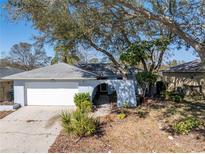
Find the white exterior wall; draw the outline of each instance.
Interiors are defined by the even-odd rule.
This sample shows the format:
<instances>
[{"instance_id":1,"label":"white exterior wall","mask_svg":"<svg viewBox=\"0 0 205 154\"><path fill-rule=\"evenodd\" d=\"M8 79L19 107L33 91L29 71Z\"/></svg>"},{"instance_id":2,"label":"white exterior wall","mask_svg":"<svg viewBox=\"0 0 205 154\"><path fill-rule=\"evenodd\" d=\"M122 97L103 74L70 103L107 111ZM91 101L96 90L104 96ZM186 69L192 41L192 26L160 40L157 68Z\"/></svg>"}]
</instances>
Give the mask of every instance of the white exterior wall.
<instances>
[{"instance_id":1,"label":"white exterior wall","mask_svg":"<svg viewBox=\"0 0 205 154\"><path fill-rule=\"evenodd\" d=\"M116 91L117 95L117 106L120 107L127 102L130 106L134 106L133 107L137 105L136 97L135 92L135 88L134 81L132 80L86 80L79 82L79 92L88 92L93 100L95 93L95 87L96 87L100 84L105 83L112 87L114 87Z\"/></svg>"},{"instance_id":2,"label":"white exterior wall","mask_svg":"<svg viewBox=\"0 0 205 154\"><path fill-rule=\"evenodd\" d=\"M14 81L14 103L20 104L21 106L25 106L25 88L24 90L25 86L24 88L25 82L23 81Z\"/></svg>"},{"instance_id":3,"label":"white exterior wall","mask_svg":"<svg viewBox=\"0 0 205 154\"><path fill-rule=\"evenodd\" d=\"M109 85L109 87L112 87L116 90L117 94L117 103L118 107L122 107L125 102L129 103L130 106L136 106L137 104L136 100L135 91L134 81L132 80L76 80L70 81L72 80L69 80L65 81L15 81L14 84L14 102L20 104L22 105L20 106L29 105L74 105L73 98L75 94L75 93L82 92L87 92L91 95L91 101L95 95L95 88L100 84L105 83Z\"/></svg>"}]
</instances>

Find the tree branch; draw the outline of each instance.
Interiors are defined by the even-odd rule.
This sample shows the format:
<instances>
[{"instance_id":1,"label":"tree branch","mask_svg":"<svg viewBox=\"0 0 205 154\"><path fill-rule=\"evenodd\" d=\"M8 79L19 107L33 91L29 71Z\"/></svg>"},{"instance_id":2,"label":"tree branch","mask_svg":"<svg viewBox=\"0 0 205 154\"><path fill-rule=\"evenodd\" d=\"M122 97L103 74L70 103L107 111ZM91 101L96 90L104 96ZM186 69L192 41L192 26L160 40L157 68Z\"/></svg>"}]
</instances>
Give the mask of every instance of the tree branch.
<instances>
[{"instance_id":1,"label":"tree branch","mask_svg":"<svg viewBox=\"0 0 205 154\"><path fill-rule=\"evenodd\" d=\"M130 3L126 2L123 0L116 0L116 2L117 2L134 11L135 11L134 15L133 16L141 14L142 15L146 18L152 20L158 21L163 24L169 28L175 33L182 39L187 43L193 47L197 52L202 60L205 60L205 45L197 41L190 36L182 30L181 29L179 25L178 25L168 17L167 16L159 15L154 14L147 10L143 8L135 6Z\"/></svg>"},{"instance_id":2,"label":"tree branch","mask_svg":"<svg viewBox=\"0 0 205 154\"><path fill-rule=\"evenodd\" d=\"M96 49L96 50L101 52L107 56L119 70L121 74L124 78L127 78L126 73L127 73L124 69L115 59L112 54L107 51L104 49L99 47L89 38L87 38L87 39L92 47Z\"/></svg>"}]
</instances>

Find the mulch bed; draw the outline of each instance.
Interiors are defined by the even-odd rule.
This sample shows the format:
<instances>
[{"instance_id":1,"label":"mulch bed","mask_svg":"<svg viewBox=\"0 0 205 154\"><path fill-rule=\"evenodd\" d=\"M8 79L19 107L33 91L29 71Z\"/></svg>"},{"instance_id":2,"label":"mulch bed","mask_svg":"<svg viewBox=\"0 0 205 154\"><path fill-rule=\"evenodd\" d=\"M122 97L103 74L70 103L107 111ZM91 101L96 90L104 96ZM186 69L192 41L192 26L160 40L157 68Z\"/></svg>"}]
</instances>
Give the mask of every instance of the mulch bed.
<instances>
[{"instance_id":1,"label":"mulch bed","mask_svg":"<svg viewBox=\"0 0 205 154\"><path fill-rule=\"evenodd\" d=\"M0 111L0 119L2 119L13 112L14 111Z\"/></svg>"},{"instance_id":2,"label":"mulch bed","mask_svg":"<svg viewBox=\"0 0 205 154\"><path fill-rule=\"evenodd\" d=\"M97 136L93 136L80 139L81 140L76 143L76 142L78 139L78 137L74 137L74 136L67 135L63 132L61 132L54 144L52 146L49 150L49 152L54 153L54 152L63 153L76 153L81 152L90 153L103 152L107 152L109 151L109 147L99 138Z\"/></svg>"},{"instance_id":3,"label":"mulch bed","mask_svg":"<svg viewBox=\"0 0 205 154\"><path fill-rule=\"evenodd\" d=\"M13 105L15 103L8 101L0 101L0 105Z\"/></svg>"},{"instance_id":4,"label":"mulch bed","mask_svg":"<svg viewBox=\"0 0 205 154\"><path fill-rule=\"evenodd\" d=\"M193 132L188 135L174 135L167 131L163 130L163 126L165 126L167 121L177 117L172 118L166 115L165 111L169 110L170 106L169 106L164 103L159 103L159 104L155 102L155 104L147 105L138 109L126 109L127 118L120 120L117 117L116 112L112 113L109 115L100 119L101 123L101 131L94 135L89 137L85 137L81 139L77 142L78 138L71 135L67 135L62 131L56 139L52 146L50 147L49 152L55 153L86 152L126 152L190 152L205 152L205 137L203 133L204 129L201 133L199 132ZM205 109L202 103L201 108L202 114ZM181 110L184 108L177 107ZM187 110L187 113L190 114L188 111L191 110ZM174 106L171 102L172 106L170 107Z\"/></svg>"}]
</instances>

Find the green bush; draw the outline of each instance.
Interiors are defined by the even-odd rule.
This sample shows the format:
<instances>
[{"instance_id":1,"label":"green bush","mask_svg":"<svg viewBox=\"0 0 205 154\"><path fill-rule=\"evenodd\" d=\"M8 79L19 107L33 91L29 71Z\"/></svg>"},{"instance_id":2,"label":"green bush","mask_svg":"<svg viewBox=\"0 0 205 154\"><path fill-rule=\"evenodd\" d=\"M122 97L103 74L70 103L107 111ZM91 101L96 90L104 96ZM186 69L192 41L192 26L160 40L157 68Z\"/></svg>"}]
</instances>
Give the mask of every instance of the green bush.
<instances>
[{"instance_id":1,"label":"green bush","mask_svg":"<svg viewBox=\"0 0 205 154\"><path fill-rule=\"evenodd\" d=\"M182 92L173 91L168 93L169 99L171 99L173 101L178 103L183 101L183 100L185 96L186 95Z\"/></svg>"},{"instance_id":2,"label":"green bush","mask_svg":"<svg viewBox=\"0 0 205 154\"><path fill-rule=\"evenodd\" d=\"M60 114L62 126L64 129L65 130L67 131L65 132L72 132L72 128L70 124L71 124L71 118L72 114L71 113L67 111L64 111Z\"/></svg>"},{"instance_id":3,"label":"green bush","mask_svg":"<svg viewBox=\"0 0 205 154\"><path fill-rule=\"evenodd\" d=\"M200 121L197 119L192 117L188 117L190 118L183 119L173 125L173 128L176 133L181 134L187 134L195 128L196 128L200 125Z\"/></svg>"},{"instance_id":4,"label":"green bush","mask_svg":"<svg viewBox=\"0 0 205 154\"><path fill-rule=\"evenodd\" d=\"M143 92L143 96L145 96L146 92L149 92L149 95L151 91L150 90L152 89L150 89L155 83L157 81L158 75L152 72L138 72L136 75L136 79L140 87L142 88Z\"/></svg>"},{"instance_id":5,"label":"green bush","mask_svg":"<svg viewBox=\"0 0 205 154\"><path fill-rule=\"evenodd\" d=\"M89 93L77 93L79 94L75 94L74 99L75 105L79 108L81 108L81 103L85 101L90 101L90 98Z\"/></svg>"},{"instance_id":6,"label":"green bush","mask_svg":"<svg viewBox=\"0 0 205 154\"><path fill-rule=\"evenodd\" d=\"M81 137L90 135L94 133L96 131L98 123L97 120L96 120L91 117L89 117L87 113L80 112L82 111L80 110L76 110L76 111L71 113L67 112L62 112L61 115L61 120L63 129L69 134L73 134L77 136L81 136Z\"/></svg>"},{"instance_id":7,"label":"green bush","mask_svg":"<svg viewBox=\"0 0 205 154\"><path fill-rule=\"evenodd\" d=\"M177 95L173 96L172 97L172 101L179 103L183 101L181 100L183 100L181 96Z\"/></svg>"},{"instance_id":8,"label":"green bush","mask_svg":"<svg viewBox=\"0 0 205 154\"><path fill-rule=\"evenodd\" d=\"M117 115L118 119L123 119L127 116L126 115L125 113L121 113Z\"/></svg>"},{"instance_id":9,"label":"green bush","mask_svg":"<svg viewBox=\"0 0 205 154\"><path fill-rule=\"evenodd\" d=\"M93 107L91 102L87 100L86 100L82 102L81 101L79 109L84 113L87 112L91 112Z\"/></svg>"}]
</instances>

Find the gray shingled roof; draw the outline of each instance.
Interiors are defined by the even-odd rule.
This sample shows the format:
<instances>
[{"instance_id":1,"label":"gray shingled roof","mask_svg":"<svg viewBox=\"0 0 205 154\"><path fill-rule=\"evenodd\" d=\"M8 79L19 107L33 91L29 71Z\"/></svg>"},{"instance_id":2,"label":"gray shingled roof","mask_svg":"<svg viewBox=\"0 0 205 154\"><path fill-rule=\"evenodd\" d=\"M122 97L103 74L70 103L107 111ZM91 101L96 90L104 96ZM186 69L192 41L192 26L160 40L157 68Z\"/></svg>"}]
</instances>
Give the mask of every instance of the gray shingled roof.
<instances>
[{"instance_id":1,"label":"gray shingled roof","mask_svg":"<svg viewBox=\"0 0 205 154\"><path fill-rule=\"evenodd\" d=\"M54 80L75 79L96 79L97 75L97 74L89 72L90 71L83 70L77 67L63 63L58 63L60 64L56 64L40 68L25 72L9 76L3 78L3 79L12 80L48 80L56 79Z\"/></svg>"},{"instance_id":2,"label":"gray shingled roof","mask_svg":"<svg viewBox=\"0 0 205 154\"><path fill-rule=\"evenodd\" d=\"M6 66L8 67L0 67L0 79L6 76L12 75L18 73L25 71L17 68L10 67Z\"/></svg>"},{"instance_id":3,"label":"gray shingled roof","mask_svg":"<svg viewBox=\"0 0 205 154\"><path fill-rule=\"evenodd\" d=\"M113 64L107 63L89 63L85 64L79 64L75 66L82 68L80 69L82 69L92 72L99 75L100 76L107 77L116 76L116 77L120 76L118 71Z\"/></svg>"},{"instance_id":4,"label":"gray shingled roof","mask_svg":"<svg viewBox=\"0 0 205 154\"><path fill-rule=\"evenodd\" d=\"M179 73L185 73L200 72L205 72L205 69L200 60L196 60L189 62L178 65L174 67L172 67L168 70L162 72L166 73L176 73L174 72Z\"/></svg>"}]
</instances>

